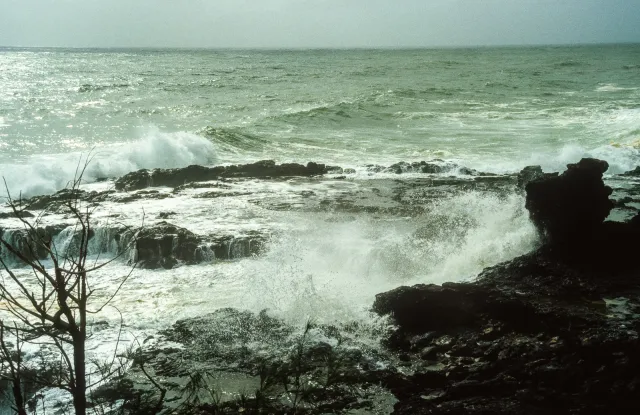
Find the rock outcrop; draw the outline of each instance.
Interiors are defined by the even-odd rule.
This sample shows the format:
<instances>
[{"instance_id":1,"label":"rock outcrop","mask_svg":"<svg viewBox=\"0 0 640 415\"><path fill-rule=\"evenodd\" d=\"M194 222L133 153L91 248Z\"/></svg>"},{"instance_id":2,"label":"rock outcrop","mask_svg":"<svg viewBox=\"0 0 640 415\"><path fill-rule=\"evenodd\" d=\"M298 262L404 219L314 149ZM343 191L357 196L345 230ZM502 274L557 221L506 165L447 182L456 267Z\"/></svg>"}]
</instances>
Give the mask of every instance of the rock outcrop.
<instances>
[{"instance_id":1,"label":"rock outcrop","mask_svg":"<svg viewBox=\"0 0 640 415\"><path fill-rule=\"evenodd\" d=\"M216 180L223 178L257 178L299 176L314 176L326 173L326 165L309 162L306 166L294 163L277 164L272 160L265 160L254 163L239 165L208 167L193 165L184 168L145 170L141 170L130 173L116 180L115 189L122 191L132 191L154 186L178 187L186 183Z\"/></svg>"},{"instance_id":2,"label":"rock outcrop","mask_svg":"<svg viewBox=\"0 0 640 415\"><path fill-rule=\"evenodd\" d=\"M107 199L109 195L113 193L113 191L104 191L100 192L92 191L88 191L77 189L63 189L53 194L47 195L35 196L31 198L22 200L21 205L30 210L37 210L50 209L55 211L60 210L64 210L65 204L76 201L93 202L101 202Z\"/></svg>"},{"instance_id":3,"label":"rock outcrop","mask_svg":"<svg viewBox=\"0 0 640 415\"><path fill-rule=\"evenodd\" d=\"M159 268L164 268L169 269L175 266L180 260L189 263L195 262L196 256L196 251L199 245L200 239L192 232L188 230L163 221L151 227L141 229L135 236L134 244L135 248L133 260L139 267L152 269Z\"/></svg>"},{"instance_id":4,"label":"rock outcrop","mask_svg":"<svg viewBox=\"0 0 640 415\"><path fill-rule=\"evenodd\" d=\"M529 211L532 220L539 230L546 244L561 245L582 240L586 236L593 234L602 224L609 214L614 205L609 199L612 189L604 184L602 178L604 173L608 168L608 164L604 161L592 159L582 159L579 163L567 165L568 169L560 175L554 176L545 175L528 182L525 187L527 195L526 206Z\"/></svg>"},{"instance_id":5,"label":"rock outcrop","mask_svg":"<svg viewBox=\"0 0 640 415\"><path fill-rule=\"evenodd\" d=\"M537 179L545 177L545 173L543 173L541 166L537 165L535 166L528 166L523 169L518 173L517 178L517 188L521 190L525 190L526 185L530 182ZM556 176L558 174L550 174L550 177Z\"/></svg>"},{"instance_id":6,"label":"rock outcrop","mask_svg":"<svg viewBox=\"0 0 640 415\"><path fill-rule=\"evenodd\" d=\"M49 254L41 242L46 241L50 241L62 232L67 227L63 225L50 226L39 226L32 229L21 228L15 229L0 229L0 238L10 245L28 261L48 259ZM6 247L0 244L0 255L2 258L18 265L24 265L20 259L12 254Z\"/></svg>"},{"instance_id":7,"label":"rock outcrop","mask_svg":"<svg viewBox=\"0 0 640 415\"><path fill-rule=\"evenodd\" d=\"M615 275L631 272L638 267L635 257L640 247L640 217L636 217L626 223L605 221L616 204L609 198L613 190L603 182L603 174L609 166L605 161L593 159L582 159L579 163L567 165L568 169L562 174L543 174L526 183L526 206L530 213L531 219L539 231L545 248L554 260L564 262L584 271L607 272Z\"/></svg>"},{"instance_id":8,"label":"rock outcrop","mask_svg":"<svg viewBox=\"0 0 640 415\"><path fill-rule=\"evenodd\" d=\"M536 414L544 412L586 414L607 413L613 408L628 412L640 410L640 359L638 355L640 323L635 316L640 310L640 303L637 298L638 284L605 284L603 279L596 279L551 261L542 253L536 252L484 271L475 283L404 287L377 296L374 311L394 316L398 329L388 338L387 345L413 364L416 372L389 386L399 400L395 407L395 414ZM608 301L603 298L621 298L628 300Z\"/></svg>"},{"instance_id":9,"label":"rock outcrop","mask_svg":"<svg viewBox=\"0 0 640 415\"><path fill-rule=\"evenodd\" d=\"M475 282L467 283L402 287L376 296L373 311L392 316L398 327L387 339L387 346L413 365L414 372L387 385L398 399L394 414L529 414L556 413L593 414L619 411L630 413L640 411L640 358L638 354L640 326L637 316L640 312L640 265L636 259L639 247L638 216L625 224L604 221L613 207L607 196L612 192L601 180L607 163L585 158L562 174L547 174L532 168L524 186L527 192L527 207L542 236L543 245L535 252L485 270Z\"/></svg>"},{"instance_id":10,"label":"rock outcrop","mask_svg":"<svg viewBox=\"0 0 640 415\"><path fill-rule=\"evenodd\" d=\"M179 398L165 401L165 409L174 414L288 414L389 413L393 396L376 384L382 379L386 379L390 371L379 365L376 348L341 333L357 330L357 326L343 327L308 323L301 332L281 320L268 315L265 310L257 314L226 308L198 317L179 321L161 334L159 342L140 351L135 360L145 362L148 367L152 367L157 376L172 381L164 384ZM187 407L178 393L183 382L208 373L216 374L215 379L222 383L226 378L232 380L225 388L229 398L219 402L197 403ZM135 414L153 412L141 410L139 396L146 391L157 392L154 388L140 388L141 381L131 382L123 390L121 382L101 387L101 395L114 396ZM157 396L151 396L151 408L158 400ZM141 373L133 379L144 379ZM204 389L205 400L210 389ZM134 365L133 371L141 372ZM218 377L217 373L224 373L223 377ZM385 404L381 411L381 399ZM185 346L176 348L176 343Z\"/></svg>"},{"instance_id":11,"label":"rock outcrop","mask_svg":"<svg viewBox=\"0 0 640 415\"><path fill-rule=\"evenodd\" d=\"M442 160L437 159L428 162L426 161L407 163L409 162L400 162L392 165L386 168L381 168L378 166L373 166L369 167L374 171L392 172L397 174L408 173L442 174L445 173L457 173L465 175L476 175L481 173L471 169L450 162L446 162Z\"/></svg>"},{"instance_id":12,"label":"rock outcrop","mask_svg":"<svg viewBox=\"0 0 640 415\"><path fill-rule=\"evenodd\" d=\"M215 260L227 260L246 257L259 254L263 251L266 240L266 236L256 232L252 232L244 236L223 235L219 236L212 235L200 236L184 228L163 221L151 226L143 228L137 232L124 234L121 246L126 248L130 246L134 249L130 260L140 268L153 269L163 268L170 269L180 264L190 265Z\"/></svg>"},{"instance_id":13,"label":"rock outcrop","mask_svg":"<svg viewBox=\"0 0 640 415\"><path fill-rule=\"evenodd\" d=\"M26 210L19 210L16 212L4 212L0 213L0 219L15 218L19 218L26 219L35 217L35 215L30 212Z\"/></svg>"}]
</instances>

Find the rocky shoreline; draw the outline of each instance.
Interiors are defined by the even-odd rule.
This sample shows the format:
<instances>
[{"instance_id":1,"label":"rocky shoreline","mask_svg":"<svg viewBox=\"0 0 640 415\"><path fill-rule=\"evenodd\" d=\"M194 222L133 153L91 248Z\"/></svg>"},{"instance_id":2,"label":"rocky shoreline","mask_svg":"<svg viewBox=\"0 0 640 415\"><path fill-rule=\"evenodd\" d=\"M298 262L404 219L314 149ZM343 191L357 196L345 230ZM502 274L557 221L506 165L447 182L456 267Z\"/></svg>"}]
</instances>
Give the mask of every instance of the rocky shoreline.
<instances>
[{"instance_id":1,"label":"rocky shoreline","mask_svg":"<svg viewBox=\"0 0 640 415\"><path fill-rule=\"evenodd\" d=\"M601 182L607 163L585 158L560 175L530 169L520 176L520 185L527 193L527 207L544 243L536 251L484 270L474 282L405 286L377 295L372 311L391 317L395 328L385 336L383 352L367 350L354 339L340 338L345 328L318 326L312 329L323 333L323 341L291 337L293 332L276 319L229 310L178 323L165 334L168 339L185 345L185 349L148 349L145 354L158 373L174 377L206 364L218 371L264 380L265 370L277 381L266 389L261 381L254 394L235 401L191 407L192 413L374 413L375 397L388 392L388 402L393 402L392 414L596 414L640 410L640 340L640 288L636 253L640 247L639 215L626 222L605 222L614 204L608 197L613 192ZM241 346L253 337L267 346L269 337L289 338L291 343L265 355ZM304 377L309 389L301 402L292 401L290 388L296 378ZM232 327L244 327L246 331L234 332ZM179 369L170 365L183 361ZM387 361L383 368L375 361Z\"/></svg>"},{"instance_id":2,"label":"rocky shoreline","mask_svg":"<svg viewBox=\"0 0 640 415\"><path fill-rule=\"evenodd\" d=\"M329 180L339 184L355 173L349 169L310 162L305 165L292 163L277 164L270 159L248 164L212 167L194 165L183 168L169 169L139 170L113 180L113 186L106 190L64 189L56 193L20 200L20 216L35 221L52 217L52 223L37 226L39 234L54 239L73 223L66 223L66 217L55 218L60 205L71 200L78 200L90 206L98 206L105 203L124 204L152 201L167 201L188 193L194 199L213 199L246 196L253 203L268 210L285 211L333 212L387 214L399 216L414 216L424 213L424 199L438 199L444 194L465 190L484 190L507 193L515 181L515 176L501 176L481 173L441 160L411 163L402 162L389 166L370 165L365 168L369 174L386 173L395 175L414 174L410 179L396 180L387 177L368 180L361 190L330 185L327 195L320 195L306 189L293 193L288 201L266 189L260 197L256 197L255 190L246 187L246 182L256 180L266 183L291 182L308 180L318 182ZM128 258L142 268L170 268L180 265L198 264L206 261L235 259L260 254L270 236L268 231L247 231L240 235L224 233L198 234L170 222L177 212L162 211L155 217L147 217L144 227L137 223L126 226L119 224L116 215L102 231L107 237L100 249L114 251ZM12 241L26 254L32 255L29 248L30 237L12 211L0 209L0 219L14 219L12 226L3 227L0 222L0 236ZM128 245L133 239L137 240L135 248ZM453 173L467 175L463 179Z\"/></svg>"},{"instance_id":3,"label":"rocky shoreline","mask_svg":"<svg viewBox=\"0 0 640 415\"><path fill-rule=\"evenodd\" d=\"M398 400L394 414L507 414L570 413L574 414L631 413L640 409L640 359L638 354L640 321L640 285L637 253L640 246L639 215L624 223L605 222L614 204L608 198L612 190L602 183L602 174L608 169L605 161L583 159L562 174L540 174L525 185L528 210L542 237L543 245L535 252L485 270L473 283L403 287L377 296L374 306L375 312L393 315L398 328L389 338L387 347L402 354L406 360L440 365L438 370L417 372L391 388Z\"/></svg>"},{"instance_id":4,"label":"rocky shoreline","mask_svg":"<svg viewBox=\"0 0 640 415\"><path fill-rule=\"evenodd\" d=\"M384 345L369 346L358 339L356 325L335 326L310 323L301 333L274 317L226 308L197 318L179 321L140 351L137 358L168 384L185 385L200 370L219 377L218 381L241 384L246 393L213 401L205 399L180 408L185 413L363 414L374 413L413 414L593 414L640 411L640 284L637 254L640 250L640 220L633 188L611 189L602 181L608 165L601 160L583 159L560 174L548 174L533 166L516 175L492 176L441 163L402 163L382 169L391 173L446 174L453 171L469 176L463 186L488 186L500 193L519 188L526 196L526 207L542 241L535 251L484 270L473 282L404 286L377 295L371 311L392 322L390 330L379 333ZM320 164L278 165L270 161L241 166L141 171L117 179L114 192L83 192L79 198L96 203L123 193L153 198L170 193L144 190L151 186L169 186L175 192L201 184L208 190L232 180L302 178L331 174L337 181L352 173ZM169 215L138 233L133 261L146 268L169 268L213 259L228 259L259 254L268 242L268 234L251 234L243 239L208 239L166 221ZM394 186L384 203L371 203L380 195L373 191L366 201L347 196L326 202L334 209L363 209L368 212L422 212L417 195L424 197L425 178L415 178ZM129 413L143 413L144 403L156 401L158 392L148 386L135 364L126 377L103 388L94 397L95 401L122 398ZM34 212L71 195L63 193L27 200L23 205ZM316 209L324 203L301 194L297 209ZM444 176L432 188L445 189L460 178ZM628 220L615 222L606 220L614 209L627 213ZM175 393L165 404L175 411L181 395ZM270 206L267 198L258 203ZM384 187L393 181L384 178Z\"/></svg>"}]
</instances>

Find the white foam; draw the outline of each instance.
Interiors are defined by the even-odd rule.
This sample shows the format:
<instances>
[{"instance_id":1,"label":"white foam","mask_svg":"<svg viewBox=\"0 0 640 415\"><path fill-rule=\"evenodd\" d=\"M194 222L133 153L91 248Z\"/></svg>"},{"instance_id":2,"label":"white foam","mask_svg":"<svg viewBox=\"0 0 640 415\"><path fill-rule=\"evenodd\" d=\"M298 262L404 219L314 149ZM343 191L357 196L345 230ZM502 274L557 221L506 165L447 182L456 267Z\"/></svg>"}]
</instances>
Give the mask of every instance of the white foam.
<instances>
[{"instance_id":1,"label":"white foam","mask_svg":"<svg viewBox=\"0 0 640 415\"><path fill-rule=\"evenodd\" d=\"M561 172L565 170L567 165L578 162L581 158L595 158L607 161L609 165L608 174L619 174L632 170L640 164L640 150L637 142L630 142L626 144L615 143L601 145L594 148L588 148L582 145L573 143L567 144L557 149L529 153L520 157L507 158L487 157L462 160L454 160L462 165L481 171L495 173L515 173L527 166L540 165L545 172Z\"/></svg>"},{"instance_id":2,"label":"white foam","mask_svg":"<svg viewBox=\"0 0 640 415\"><path fill-rule=\"evenodd\" d=\"M442 234L435 239L426 241L423 253L425 266L430 267L428 275L429 282L441 283L447 281L467 279L475 276L485 268L494 265L530 251L539 243L537 233L524 206L524 198L516 194L504 196L473 191L459 194L453 197L437 201L434 207L425 216L441 215L449 225L440 229Z\"/></svg>"},{"instance_id":3,"label":"white foam","mask_svg":"<svg viewBox=\"0 0 640 415\"><path fill-rule=\"evenodd\" d=\"M610 83L608 84L604 84L596 88L597 93L598 92L613 92L628 91L635 90L638 88L632 88L620 87L615 84Z\"/></svg>"},{"instance_id":4,"label":"white foam","mask_svg":"<svg viewBox=\"0 0 640 415\"><path fill-rule=\"evenodd\" d=\"M574 144L570 144L563 146L558 152L546 152L532 153L528 159L524 159L518 163L506 163L502 164L501 169L507 171L517 171L528 165L540 165L544 171L551 172L561 172L565 170L567 165L578 162L581 158L595 158L607 161L609 165L608 174L619 174L634 169L640 161L640 153L637 149L630 147L619 147L611 145L605 145L592 149L588 149L582 146Z\"/></svg>"},{"instance_id":5,"label":"white foam","mask_svg":"<svg viewBox=\"0 0 640 415\"><path fill-rule=\"evenodd\" d=\"M463 280L475 277L484 268L526 253L535 247L538 241L535 230L528 218L523 198L517 195L502 197L475 192L468 192L439 202L421 217L409 219L398 218L393 221L376 220L369 217L290 215L292 230L271 241L269 251L259 260L245 262L244 274L251 277L243 304L256 309L267 308L288 321L298 323L309 317L322 322L370 320L369 310L376 294L403 285Z\"/></svg>"},{"instance_id":6,"label":"white foam","mask_svg":"<svg viewBox=\"0 0 640 415\"><path fill-rule=\"evenodd\" d=\"M192 164L209 165L216 161L215 146L205 138L191 133L181 132L163 132L156 128L148 128L142 132L141 137L137 141L100 147L89 153L92 160L85 173L83 180L90 182L99 178L118 177L129 172L145 168L173 168L187 166ZM0 164L0 176L4 177L13 196L17 196L20 191L26 197L35 195L52 193L65 187L74 177L78 164L86 159L88 153L75 153L31 156L23 164Z\"/></svg>"}]
</instances>

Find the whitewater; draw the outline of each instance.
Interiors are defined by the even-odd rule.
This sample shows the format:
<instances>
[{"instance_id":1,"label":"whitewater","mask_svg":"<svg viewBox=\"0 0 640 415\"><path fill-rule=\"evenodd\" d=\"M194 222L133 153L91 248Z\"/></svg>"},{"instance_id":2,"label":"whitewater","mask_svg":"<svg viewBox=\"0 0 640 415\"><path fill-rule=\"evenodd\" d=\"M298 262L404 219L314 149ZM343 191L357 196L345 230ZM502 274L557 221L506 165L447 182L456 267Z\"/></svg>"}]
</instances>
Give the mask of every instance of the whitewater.
<instances>
[{"instance_id":1,"label":"whitewater","mask_svg":"<svg viewBox=\"0 0 640 415\"><path fill-rule=\"evenodd\" d=\"M149 226L166 221L206 238L243 238L259 234L267 242L260 254L179 266L169 270L136 269L114 303L120 312L106 311L95 319L106 325L91 338L93 354L108 355L115 347L153 336L179 319L196 317L227 306L259 313L262 309L296 327L310 320L329 324L359 322L364 328L359 340L374 345L383 322L369 313L375 294L403 285L473 279L483 269L532 250L539 243L520 194L513 186L476 179L515 174L527 165L541 165L544 171L560 171L585 156L607 160L610 176L634 169L640 159L640 45L606 45L599 46L400 50L104 50L0 48L0 172L13 198L52 194L68 185L76 173L78 164L90 157L82 189L99 192L113 190L116 178L141 169L244 164L268 159L280 163L315 161L337 168L320 179L242 180L173 189L158 187L139 197L114 194L102 201L94 216L98 229L93 255L115 255L113 226ZM126 256L95 274L104 299L130 269ZM430 174L410 171L399 175L390 165L422 161L460 167ZM43 217L43 225L72 226L72 220L54 212ZM16 218L0 219L0 228L6 232L21 226ZM126 319L125 339L117 342L122 312ZM69 235L61 232L55 242L62 247Z\"/></svg>"}]
</instances>

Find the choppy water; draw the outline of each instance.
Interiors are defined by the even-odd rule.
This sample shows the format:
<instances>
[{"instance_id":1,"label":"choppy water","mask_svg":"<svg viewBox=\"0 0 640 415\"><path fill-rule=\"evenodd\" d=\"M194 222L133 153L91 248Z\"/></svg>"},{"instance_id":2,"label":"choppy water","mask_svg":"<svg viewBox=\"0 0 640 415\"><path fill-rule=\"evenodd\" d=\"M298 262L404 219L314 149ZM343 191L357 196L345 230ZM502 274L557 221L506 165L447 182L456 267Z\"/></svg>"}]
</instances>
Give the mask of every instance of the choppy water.
<instances>
[{"instance_id":1,"label":"choppy water","mask_svg":"<svg viewBox=\"0 0 640 415\"><path fill-rule=\"evenodd\" d=\"M527 164L540 163L553 170L586 153L606 158L616 170L625 170L635 162L635 147L640 137L640 45L603 46L433 50L281 51L38 50L0 49L0 173L8 179L11 187L29 193L49 192L64 185L78 152L97 151L92 176L114 176L143 167L172 167L196 163L208 164L272 158L278 161L320 161L346 166L439 158L455 159L470 167L493 171L515 170ZM612 148L611 142L624 148Z\"/></svg>"},{"instance_id":2,"label":"choppy water","mask_svg":"<svg viewBox=\"0 0 640 415\"><path fill-rule=\"evenodd\" d=\"M586 155L608 160L611 174L631 170L640 162L640 45L432 50L343 50L273 51L0 49L0 170L13 194L31 195L55 192L73 178L80 155L93 154L85 180L112 178L142 168L243 163L264 159L302 162L313 161L353 168L357 171L345 179L270 181L250 180L227 184L233 196L210 199L196 197L206 189L185 190L160 200L138 200L127 204L107 200L95 216L98 227L115 221L136 226L144 215L147 226L161 220L161 213L174 212L169 221L201 235L261 232L270 235L267 252L258 257L181 267L168 271L136 271L115 304L127 317L127 332L143 337L171 324L175 319L196 316L226 306L258 311L265 309L295 325L312 318L326 323L355 321L375 323L368 311L376 294L403 284L471 279L484 268L528 251L538 243L521 195L501 189L472 189L464 184L441 186L410 197L427 208L417 214L386 213L369 209L306 209L311 200L331 202L345 195L374 193L391 205L396 199L391 184L416 177L372 172L366 165L440 158L489 173L515 172L527 165L540 164L547 170L558 170ZM92 338L94 354L104 354L115 346L120 313L99 316L112 325ZM99 273L97 279L107 293L130 268L120 262ZM68 218L53 214L44 218L46 224L68 223ZM3 219L0 228L9 229L18 225L15 220ZM94 189L109 188L111 181L87 185Z\"/></svg>"}]
</instances>

